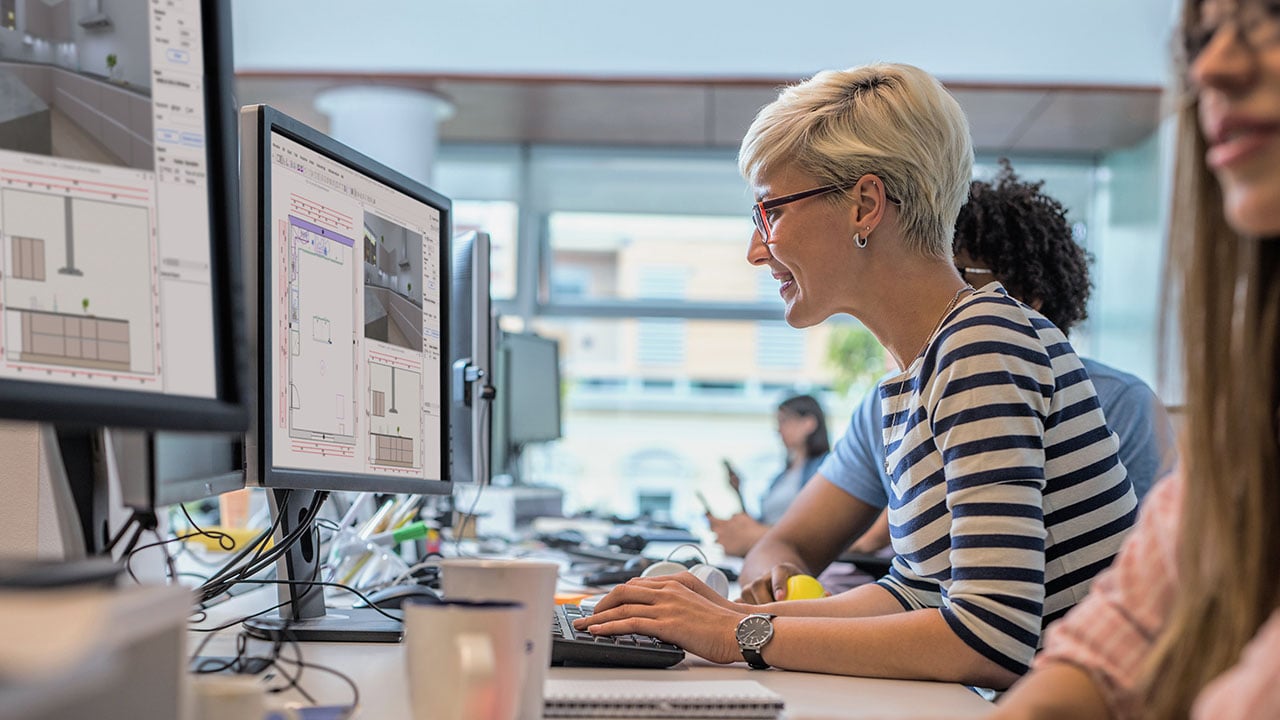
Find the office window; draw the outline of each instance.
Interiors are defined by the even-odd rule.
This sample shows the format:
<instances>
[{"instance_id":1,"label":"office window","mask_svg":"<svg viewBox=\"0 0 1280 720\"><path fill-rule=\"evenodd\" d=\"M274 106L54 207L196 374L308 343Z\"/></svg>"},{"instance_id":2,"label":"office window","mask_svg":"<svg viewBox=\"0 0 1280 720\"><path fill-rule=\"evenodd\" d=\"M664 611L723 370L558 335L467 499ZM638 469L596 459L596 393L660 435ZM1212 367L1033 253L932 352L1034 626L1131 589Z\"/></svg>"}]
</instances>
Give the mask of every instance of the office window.
<instances>
[{"instance_id":1,"label":"office window","mask_svg":"<svg viewBox=\"0 0 1280 720\"><path fill-rule=\"evenodd\" d=\"M676 320L640 320L637 327L638 363L642 366L673 366L682 364L685 360L686 346L686 326L684 321Z\"/></svg>"},{"instance_id":2,"label":"office window","mask_svg":"<svg viewBox=\"0 0 1280 720\"><path fill-rule=\"evenodd\" d=\"M803 366L805 351L805 334L783 322L762 322L757 325L756 332L757 347L756 352L756 360L760 367L771 368L799 368Z\"/></svg>"},{"instance_id":3,"label":"office window","mask_svg":"<svg viewBox=\"0 0 1280 720\"><path fill-rule=\"evenodd\" d=\"M481 230L489 233L491 241L491 280L490 284L491 296L496 300L505 300L513 298L516 292L516 277L518 218L518 208L515 202L501 201L455 200L453 205L454 215L454 232L459 233L471 230Z\"/></svg>"},{"instance_id":4,"label":"office window","mask_svg":"<svg viewBox=\"0 0 1280 720\"><path fill-rule=\"evenodd\" d=\"M562 440L526 449L528 478L566 489L566 509L632 516L647 510L693 528L703 524L695 490L702 491L725 516L737 509L725 480L722 459L729 458L745 476L752 505L778 471L783 450L776 434L774 411L779 401L796 392L813 392L825 403L834 440L846 424L857 396L845 401L828 390L836 373L825 360L826 344L833 328L827 325L791 332L800 339L801 361L789 367L760 368L754 355L760 325L754 321L726 320L547 317L535 320L533 330L561 341L561 373L565 389Z\"/></svg>"},{"instance_id":5,"label":"office window","mask_svg":"<svg viewBox=\"0 0 1280 720\"><path fill-rule=\"evenodd\" d=\"M703 302L739 302L756 300L755 269L745 262L745 239L749 237L750 220L738 217L679 216L600 213L553 212L548 219L551 301L568 299L558 291L566 287L579 288L579 283L567 284L561 276L590 277L585 293L572 299L613 300L685 299Z\"/></svg>"}]
</instances>

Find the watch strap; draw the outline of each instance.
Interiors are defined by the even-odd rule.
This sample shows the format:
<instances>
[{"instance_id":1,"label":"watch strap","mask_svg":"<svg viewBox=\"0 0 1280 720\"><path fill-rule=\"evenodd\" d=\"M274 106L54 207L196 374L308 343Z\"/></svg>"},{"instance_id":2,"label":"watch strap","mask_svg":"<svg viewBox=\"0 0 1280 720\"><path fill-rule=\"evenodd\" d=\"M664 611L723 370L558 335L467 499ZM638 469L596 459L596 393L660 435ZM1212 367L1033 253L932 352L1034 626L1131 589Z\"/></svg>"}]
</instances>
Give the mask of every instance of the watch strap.
<instances>
[{"instance_id":1,"label":"watch strap","mask_svg":"<svg viewBox=\"0 0 1280 720\"><path fill-rule=\"evenodd\" d=\"M768 669L771 667L763 658L761 654L758 650L747 648L741 648L741 652L749 667L759 670Z\"/></svg>"}]
</instances>

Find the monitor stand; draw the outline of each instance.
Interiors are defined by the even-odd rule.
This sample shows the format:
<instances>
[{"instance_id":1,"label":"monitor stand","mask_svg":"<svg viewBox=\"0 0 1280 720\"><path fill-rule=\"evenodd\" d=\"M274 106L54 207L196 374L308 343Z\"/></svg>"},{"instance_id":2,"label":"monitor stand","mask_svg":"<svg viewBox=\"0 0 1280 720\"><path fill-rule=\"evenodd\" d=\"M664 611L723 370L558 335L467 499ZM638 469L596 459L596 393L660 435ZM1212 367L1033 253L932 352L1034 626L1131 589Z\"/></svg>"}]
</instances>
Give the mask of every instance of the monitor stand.
<instances>
[{"instance_id":1,"label":"monitor stand","mask_svg":"<svg viewBox=\"0 0 1280 720\"><path fill-rule=\"evenodd\" d=\"M398 643L404 626L371 608L325 609L324 586L306 584L306 580L313 578L320 579L320 551L313 533L307 531L290 550L279 559L277 566L279 579L294 583L278 585L278 599L282 604L278 617L265 616L246 620L243 625L249 635L263 640L289 642L375 642ZM275 541L287 536L302 523L317 491L303 490L272 490L269 497L272 514L280 518Z\"/></svg>"}]
</instances>

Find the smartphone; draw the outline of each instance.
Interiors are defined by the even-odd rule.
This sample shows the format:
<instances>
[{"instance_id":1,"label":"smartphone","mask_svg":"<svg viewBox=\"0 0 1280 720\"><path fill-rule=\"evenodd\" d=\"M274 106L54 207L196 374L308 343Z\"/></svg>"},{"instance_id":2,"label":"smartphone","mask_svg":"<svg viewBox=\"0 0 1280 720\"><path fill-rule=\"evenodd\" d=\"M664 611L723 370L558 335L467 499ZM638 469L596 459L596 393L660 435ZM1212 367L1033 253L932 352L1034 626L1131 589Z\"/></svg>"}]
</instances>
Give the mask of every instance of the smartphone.
<instances>
[{"instance_id":1,"label":"smartphone","mask_svg":"<svg viewBox=\"0 0 1280 720\"><path fill-rule=\"evenodd\" d=\"M704 509L705 514L714 516L714 514L709 503L703 494L699 491L695 490L695 495Z\"/></svg>"}]
</instances>

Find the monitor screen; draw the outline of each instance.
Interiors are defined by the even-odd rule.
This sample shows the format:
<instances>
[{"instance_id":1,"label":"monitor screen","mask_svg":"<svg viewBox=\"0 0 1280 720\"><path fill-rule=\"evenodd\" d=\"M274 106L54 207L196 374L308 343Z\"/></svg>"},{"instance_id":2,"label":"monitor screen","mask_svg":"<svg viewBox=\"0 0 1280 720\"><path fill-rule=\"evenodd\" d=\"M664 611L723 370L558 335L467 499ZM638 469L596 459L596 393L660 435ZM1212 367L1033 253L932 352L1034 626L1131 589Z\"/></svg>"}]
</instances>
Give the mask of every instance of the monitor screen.
<instances>
[{"instance_id":1,"label":"monitor screen","mask_svg":"<svg viewBox=\"0 0 1280 720\"><path fill-rule=\"evenodd\" d=\"M250 109L260 113L260 185L262 216L258 223L261 270L261 411L259 436L263 485L324 490L370 490L386 492L444 492L448 490L447 425L441 413L448 395L447 333L450 202L442 196L311 129L268 108Z\"/></svg>"},{"instance_id":2,"label":"monitor screen","mask_svg":"<svg viewBox=\"0 0 1280 720\"><path fill-rule=\"evenodd\" d=\"M560 382L558 341L531 334L503 334L503 349L505 365L504 384L500 391L506 394L505 408L508 420L507 442L517 445L554 440L561 436Z\"/></svg>"},{"instance_id":3,"label":"monitor screen","mask_svg":"<svg viewBox=\"0 0 1280 720\"><path fill-rule=\"evenodd\" d=\"M238 197L234 189L234 119L230 91L229 15L226 3L196 0L133 1L110 4L105 15L82 3L26 2L9 22L23 42L0 42L0 362L0 416L120 426L244 430L248 417L240 379Z\"/></svg>"},{"instance_id":4,"label":"monitor screen","mask_svg":"<svg viewBox=\"0 0 1280 720\"><path fill-rule=\"evenodd\" d=\"M114 448L114 458L117 463L121 502L126 507L145 510L210 498L245 486L243 434L176 432L149 432L112 429L107 435Z\"/></svg>"}]
</instances>

